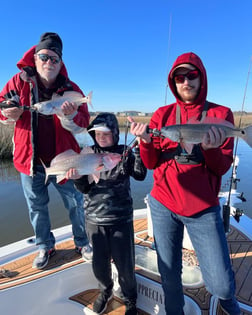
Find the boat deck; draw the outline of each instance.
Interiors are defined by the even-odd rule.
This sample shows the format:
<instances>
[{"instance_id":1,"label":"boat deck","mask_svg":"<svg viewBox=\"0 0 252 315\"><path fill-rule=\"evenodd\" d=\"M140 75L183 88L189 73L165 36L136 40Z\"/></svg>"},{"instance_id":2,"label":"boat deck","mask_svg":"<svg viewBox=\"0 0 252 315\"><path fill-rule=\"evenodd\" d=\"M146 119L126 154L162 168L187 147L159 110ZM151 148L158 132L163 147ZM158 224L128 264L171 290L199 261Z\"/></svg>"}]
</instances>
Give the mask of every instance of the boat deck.
<instances>
[{"instance_id":1,"label":"boat deck","mask_svg":"<svg viewBox=\"0 0 252 315\"><path fill-rule=\"evenodd\" d=\"M42 270L37 270L32 268L32 263L37 253L33 253L19 259L6 264L0 267L0 269L7 271L0 274L0 290L8 288L40 278L50 274L55 273L75 265L83 263L82 259L74 250L74 242L70 239L56 245L56 255L51 258L46 268ZM252 279L252 242L242 233L232 226L228 238L228 243L233 267L236 277L236 294L238 301L252 307L252 291L251 287ZM196 288L184 287L184 293L195 301L200 307L202 311L202 315L208 315L209 311L211 295L207 292L204 286ZM150 247L153 239L147 236L147 219L138 219L134 221L135 236L135 245ZM97 289L92 289L77 294L68 298L92 309L92 304L98 293ZM116 297L110 303L105 314L114 315L124 314L124 306L122 300ZM157 275L137 267L136 272L146 277L155 281L160 282L160 277ZM218 315L224 315L218 305L217 312ZM140 310L138 315L149 315ZM244 310L241 315L252 315Z\"/></svg>"},{"instance_id":2,"label":"boat deck","mask_svg":"<svg viewBox=\"0 0 252 315\"><path fill-rule=\"evenodd\" d=\"M92 310L92 305L99 293L99 289L90 289L92 290L87 290L69 298L72 300L82 304ZM120 315L125 314L125 306L122 300L114 295L113 300L109 301L106 311L103 315ZM140 309L138 309L138 315L152 315L147 313Z\"/></svg>"}]
</instances>

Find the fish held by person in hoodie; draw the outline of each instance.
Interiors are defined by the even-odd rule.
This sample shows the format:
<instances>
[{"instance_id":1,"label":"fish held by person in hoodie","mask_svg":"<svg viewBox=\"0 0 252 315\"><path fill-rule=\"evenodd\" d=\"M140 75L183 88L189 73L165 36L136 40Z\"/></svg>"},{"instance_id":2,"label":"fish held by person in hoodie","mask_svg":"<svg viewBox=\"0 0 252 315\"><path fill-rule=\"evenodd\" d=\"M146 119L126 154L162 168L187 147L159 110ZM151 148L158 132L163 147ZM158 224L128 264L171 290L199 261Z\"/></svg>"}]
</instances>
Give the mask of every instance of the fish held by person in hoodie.
<instances>
[{"instance_id":1,"label":"fish held by person in hoodie","mask_svg":"<svg viewBox=\"0 0 252 315\"><path fill-rule=\"evenodd\" d=\"M92 106L92 91L86 96L84 97L81 93L74 91L67 91L61 96L55 93L52 95L52 99L47 101L40 102L33 105L32 108L36 110L40 113L46 115L50 115L55 114L62 115L61 106L65 101L72 102L73 102L79 106L84 103L87 103Z\"/></svg>"},{"instance_id":2,"label":"fish held by person in hoodie","mask_svg":"<svg viewBox=\"0 0 252 315\"><path fill-rule=\"evenodd\" d=\"M214 117L206 117L202 123L198 121L193 119L189 120L186 124L181 124L166 126L161 128L160 132L160 136L167 138L175 142L179 143L185 148L188 153L191 153L193 145L196 144L201 143L205 134L209 131L211 127L221 128L225 132L226 138L233 137L237 137L242 139L252 148L252 125L248 126L244 128L235 128L233 124L227 121Z\"/></svg>"},{"instance_id":3,"label":"fish held by person in hoodie","mask_svg":"<svg viewBox=\"0 0 252 315\"><path fill-rule=\"evenodd\" d=\"M45 169L46 177L45 182L47 182L48 176L52 175L56 175L57 183L58 183L64 179L67 171L72 168L75 168L80 175L88 175L89 183L94 182L92 181L98 182L100 178L100 173L109 170L113 169L121 160L121 155L117 153L96 153L89 147L84 147L80 153L76 153L76 152L72 150L68 150L63 152L55 157L51 162L50 167L46 167L41 160Z\"/></svg>"}]
</instances>

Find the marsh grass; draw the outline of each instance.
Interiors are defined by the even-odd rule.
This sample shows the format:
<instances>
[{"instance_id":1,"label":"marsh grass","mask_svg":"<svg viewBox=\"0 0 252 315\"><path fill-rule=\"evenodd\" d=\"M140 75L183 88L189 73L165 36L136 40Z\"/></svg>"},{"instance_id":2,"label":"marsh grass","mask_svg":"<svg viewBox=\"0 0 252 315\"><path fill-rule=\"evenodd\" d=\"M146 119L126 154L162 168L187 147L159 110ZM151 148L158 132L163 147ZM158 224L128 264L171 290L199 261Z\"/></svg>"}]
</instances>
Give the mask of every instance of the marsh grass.
<instances>
[{"instance_id":1,"label":"marsh grass","mask_svg":"<svg viewBox=\"0 0 252 315\"><path fill-rule=\"evenodd\" d=\"M135 117L131 117L137 122L146 123L148 124L151 118L151 116L137 116ZM120 127L125 127L127 124L127 117L124 117L118 116L117 119Z\"/></svg>"},{"instance_id":2,"label":"marsh grass","mask_svg":"<svg viewBox=\"0 0 252 315\"><path fill-rule=\"evenodd\" d=\"M4 125L0 123L0 159L11 159L12 157L12 153L13 145L12 140L14 128L13 126L5 125Z\"/></svg>"},{"instance_id":3,"label":"marsh grass","mask_svg":"<svg viewBox=\"0 0 252 315\"><path fill-rule=\"evenodd\" d=\"M240 127L242 128L252 124L252 113L248 113L247 115L246 113L242 115L241 121L241 125ZM138 117L133 117L136 122L149 123L149 122L151 118L150 116L141 117L137 116ZM127 118L125 117L117 117L120 127L125 127L125 126L127 122ZM240 118L240 113L234 113L235 126L237 127L239 126Z\"/></svg>"},{"instance_id":4,"label":"marsh grass","mask_svg":"<svg viewBox=\"0 0 252 315\"><path fill-rule=\"evenodd\" d=\"M242 116L241 121L241 125L240 127L242 128L252 124L252 113L244 113ZM137 116L132 118L137 122L147 123L148 124L151 118L151 116L146 116L142 117ZM119 124L120 127L125 127L127 123L127 118L125 117L117 117ZM238 127L239 127L240 121L240 117L241 117L239 112L235 112L234 114L235 126Z\"/></svg>"},{"instance_id":5,"label":"marsh grass","mask_svg":"<svg viewBox=\"0 0 252 315\"><path fill-rule=\"evenodd\" d=\"M0 123L0 159L11 159L12 157L12 150L13 146L12 142L13 132L14 127L12 126L4 125ZM242 128L248 125L252 124L252 113L246 113L242 115L241 124L241 128ZM138 116L134 117L134 118L136 122L149 123L151 116L144 116L142 117ZM120 128L125 128L127 123L127 119L128 118L119 116L117 117L119 124ZM241 117L239 112L235 113L234 114L235 122L235 126L238 127L239 126L240 118ZM95 117L91 117L91 122L94 118Z\"/></svg>"},{"instance_id":6,"label":"marsh grass","mask_svg":"<svg viewBox=\"0 0 252 315\"><path fill-rule=\"evenodd\" d=\"M238 113L234 113L235 126L238 127L239 127L240 124L240 119L241 121L241 125L240 127L243 128L247 126L252 124L252 113L244 113L241 117L241 113L237 112Z\"/></svg>"}]
</instances>

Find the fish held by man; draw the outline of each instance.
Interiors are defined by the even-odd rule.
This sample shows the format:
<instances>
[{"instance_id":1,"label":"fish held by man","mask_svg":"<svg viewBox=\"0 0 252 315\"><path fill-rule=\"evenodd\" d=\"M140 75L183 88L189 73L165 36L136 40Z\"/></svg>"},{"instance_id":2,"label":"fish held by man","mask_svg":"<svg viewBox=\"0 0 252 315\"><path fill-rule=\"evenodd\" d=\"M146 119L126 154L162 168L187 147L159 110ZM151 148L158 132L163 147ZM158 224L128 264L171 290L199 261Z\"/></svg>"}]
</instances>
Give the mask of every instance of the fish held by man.
<instances>
[{"instance_id":1,"label":"fish held by man","mask_svg":"<svg viewBox=\"0 0 252 315\"><path fill-rule=\"evenodd\" d=\"M84 97L81 93L74 91L67 91L61 96L57 94L53 94L52 99L47 101L39 102L31 106L21 105L17 102L13 100L7 100L1 103L0 104L0 109L4 109L16 107L17 108L21 108L24 110L38 111L40 113L45 115L60 114L62 113L61 109L61 105L66 101L73 102L77 104L79 107L82 103L86 103L92 106L92 96L93 92L91 91L88 95Z\"/></svg>"},{"instance_id":2,"label":"fish held by man","mask_svg":"<svg viewBox=\"0 0 252 315\"><path fill-rule=\"evenodd\" d=\"M58 115L62 114L61 107L61 106L65 101L72 102L78 105L79 106L84 103L86 103L92 106L92 91L86 96L84 97L81 93L74 91L67 91L61 96L55 93L52 95L52 99L47 101L40 102L33 105L32 108L36 110L40 113L46 115L58 114Z\"/></svg>"},{"instance_id":3,"label":"fish held by man","mask_svg":"<svg viewBox=\"0 0 252 315\"><path fill-rule=\"evenodd\" d=\"M58 183L64 179L67 171L72 168L75 168L80 175L87 175L90 183L94 181L97 183L100 178L100 173L109 170L113 169L121 160L121 155L117 153L95 153L92 149L88 147L84 147L80 153L76 153L76 152L72 150L68 150L63 152L55 157L51 162L50 167L45 167L44 163L43 165L45 169L46 177L45 182L47 182L48 176L52 175L56 175L57 183Z\"/></svg>"},{"instance_id":4,"label":"fish held by man","mask_svg":"<svg viewBox=\"0 0 252 315\"><path fill-rule=\"evenodd\" d=\"M191 119L185 124L181 124L166 126L161 128L159 135L160 136L167 138L175 142L181 143L186 149L188 153L192 148L193 144L197 144L202 142L204 135L209 131L211 127L220 128L225 132L226 138L233 137L237 137L242 139L252 148L252 125L248 126L244 128L235 128L233 124L227 121L214 117L206 117L203 122L201 122ZM153 130L148 131L153 133Z\"/></svg>"}]
</instances>

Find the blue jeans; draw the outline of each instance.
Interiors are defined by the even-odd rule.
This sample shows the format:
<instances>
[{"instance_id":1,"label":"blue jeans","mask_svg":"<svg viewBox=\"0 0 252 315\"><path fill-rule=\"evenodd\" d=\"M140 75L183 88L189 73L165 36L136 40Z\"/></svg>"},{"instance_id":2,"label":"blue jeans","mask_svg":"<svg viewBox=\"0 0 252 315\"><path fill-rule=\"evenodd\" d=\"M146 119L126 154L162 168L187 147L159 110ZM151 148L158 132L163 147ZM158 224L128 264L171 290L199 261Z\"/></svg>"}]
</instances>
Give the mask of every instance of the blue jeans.
<instances>
[{"instance_id":1,"label":"blue jeans","mask_svg":"<svg viewBox=\"0 0 252 315\"><path fill-rule=\"evenodd\" d=\"M83 195L75 189L74 185L72 180L68 180L65 184L61 185L56 183L56 176L50 176L45 184L45 174L43 166L37 166L37 173L32 177L22 173L20 173L21 177L21 181L29 212L30 221L33 227L36 239L36 245L38 245L40 249L49 249L55 246L55 238L51 230L51 226L48 209L49 197L48 190L48 186L51 182L60 194L63 200L65 208L68 210L70 219L72 224L72 229L75 245L81 247L86 245L89 243L85 228L83 201Z\"/></svg>"},{"instance_id":2,"label":"blue jeans","mask_svg":"<svg viewBox=\"0 0 252 315\"><path fill-rule=\"evenodd\" d=\"M158 266L162 281L162 285L165 296L165 305L166 313L170 315L179 315L183 314L184 299L181 276L182 270L182 248L184 225L186 226L197 256L206 288L213 295L218 297L223 308L231 315L236 315L240 314L239 306L235 298L235 287L234 274L232 270L224 229L219 206L209 208L191 217L186 217L175 214L160 203L150 195L150 205L155 243L158 257Z\"/></svg>"}]
</instances>

